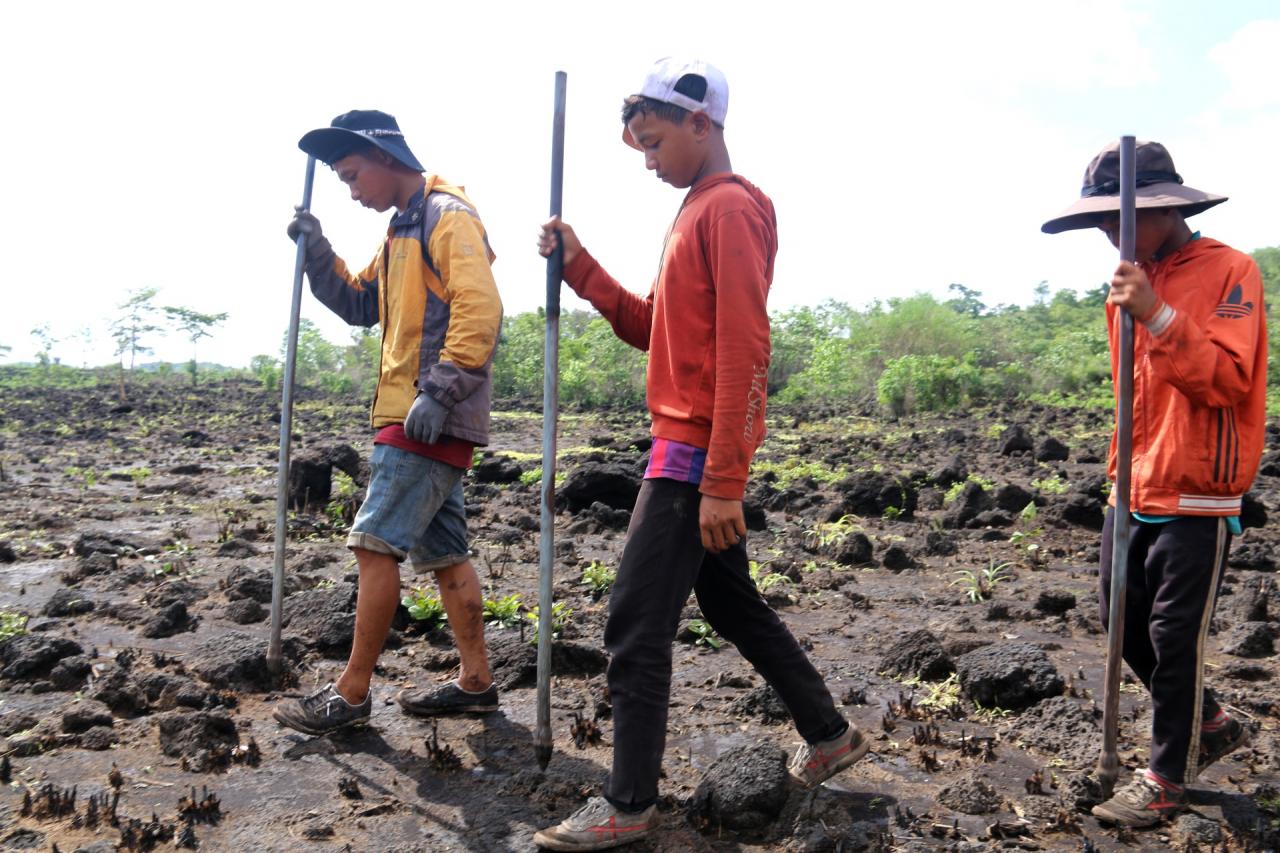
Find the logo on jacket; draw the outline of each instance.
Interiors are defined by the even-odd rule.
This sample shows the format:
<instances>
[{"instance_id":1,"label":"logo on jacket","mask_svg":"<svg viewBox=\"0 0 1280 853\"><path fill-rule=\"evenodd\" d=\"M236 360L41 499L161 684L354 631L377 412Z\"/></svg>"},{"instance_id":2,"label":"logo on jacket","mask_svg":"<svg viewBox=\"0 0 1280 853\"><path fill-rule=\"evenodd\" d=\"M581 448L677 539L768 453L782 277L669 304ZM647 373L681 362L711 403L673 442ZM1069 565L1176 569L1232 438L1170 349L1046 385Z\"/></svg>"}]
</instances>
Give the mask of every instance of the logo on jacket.
<instances>
[{"instance_id":1,"label":"logo on jacket","mask_svg":"<svg viewBox=\"0 0 1280 853\"><path fill-rule=\"evenodd\" d=\"M1229 293L1225 301L1219 304L1215 310L1215 316L1227 319L1236 319L1246 317L1253 311L1253 302L1243 302L1243 289L1241 284L1236 284Z\"/></svg>"}]
</instances>

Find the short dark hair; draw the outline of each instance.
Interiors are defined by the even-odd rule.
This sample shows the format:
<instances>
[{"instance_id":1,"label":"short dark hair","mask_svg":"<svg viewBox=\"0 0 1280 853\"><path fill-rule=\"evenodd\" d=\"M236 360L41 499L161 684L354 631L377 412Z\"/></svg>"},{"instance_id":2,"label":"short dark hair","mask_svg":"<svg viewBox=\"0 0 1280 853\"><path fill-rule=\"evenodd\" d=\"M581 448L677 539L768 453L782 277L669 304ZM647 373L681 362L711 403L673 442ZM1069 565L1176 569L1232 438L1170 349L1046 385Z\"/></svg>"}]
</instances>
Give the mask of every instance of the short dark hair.
<instances>
[{"instance_id":1,"label":"short dark hair","mask_svg":"<svg viewBox=\"0 0 1280 853\"><path fill-rule=\"evenodd\" d=\"M331 160L328 164L332 169L337 162L354 155L359 155L374 161L389 164L396 161L391 155L369 142L352 140L349 146L337 149L335 153L331 155Z\"/></svg>"},{"instance_id":2,"label":"short dark hair","mask_svg":"<svg viewBox=\"0 0 1280 853\"><path fill-rule=\"evenodd\" d=\"M666 120L674 124L682 124L685 118L689 115L690 111L679 106L641 95L632 95L625 99L622 108L621 115L624 126L637 116L650 115Z\"/></svg>"},{"instance_id":3,"label":"short dark hair","mask_svg":"<svg viewBox=\"0 0 1280 853\"><path fill-rule=\"evenodd\" d=\"M642 95L633 95L625 99L622 109L622 120L625 124L638 115L651 115L680 125L691 112L682 107ZM702 75L686 74L679 79L674 87L675 91L697 101L704 101L709 83Z\"/></svg>"}]
</instances>

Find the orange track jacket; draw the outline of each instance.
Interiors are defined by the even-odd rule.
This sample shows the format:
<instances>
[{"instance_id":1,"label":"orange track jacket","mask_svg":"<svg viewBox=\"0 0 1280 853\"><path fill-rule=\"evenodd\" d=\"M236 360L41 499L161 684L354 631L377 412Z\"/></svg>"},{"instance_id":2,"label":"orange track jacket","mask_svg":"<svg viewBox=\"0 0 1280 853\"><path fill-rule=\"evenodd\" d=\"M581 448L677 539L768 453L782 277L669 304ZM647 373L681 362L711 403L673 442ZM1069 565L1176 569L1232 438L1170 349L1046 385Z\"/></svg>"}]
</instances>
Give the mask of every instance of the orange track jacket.
<instances>
[{"instance_id":1,"label":"orange track jacket","mask_svg":"<svg viewBox=\"0 0 1280 853\"><path fill-rule=\"evenodd\" d=\"M1259 464L1265 431L1267 341L1261 274L1251 257L1214 240L1196 237L1168 258L1142 265L1160 300L1152 315L1135 325L1134 424L1131 508L1135 511L1155 515L1231 516L1240 514L1242 496L1250 488ZM1112 355L1112 376L1116 376L1120 312L1108 303L1107 314ZM1113 433L1108 474L1115 481L1116 445Z\"/></svg>"}]
</instances>

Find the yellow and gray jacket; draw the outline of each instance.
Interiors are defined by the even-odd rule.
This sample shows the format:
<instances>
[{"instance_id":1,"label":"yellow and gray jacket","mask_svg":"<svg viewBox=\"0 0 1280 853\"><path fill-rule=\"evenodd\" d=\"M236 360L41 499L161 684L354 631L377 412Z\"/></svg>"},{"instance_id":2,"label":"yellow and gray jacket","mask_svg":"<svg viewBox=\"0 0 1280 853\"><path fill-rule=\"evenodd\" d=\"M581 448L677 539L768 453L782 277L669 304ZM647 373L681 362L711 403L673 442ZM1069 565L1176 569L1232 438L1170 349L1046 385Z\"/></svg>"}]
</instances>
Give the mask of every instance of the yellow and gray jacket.
<instances>
[{"instance_id":1,"label":"yellow and gray jacket","mask_svg":"<svg viewBox=\"0 0 1280 853\"><path fill-rule=\"evenodd\" d=\"M502 306L490 265L495 258L475 209L461 188L445 184L438 176L427 175L425 187L391 220L387 238L370 265L354 276L323 237L308 244L306 269L314 296L351 325L370 326L381 323L382 335L379 377L370 419L375 429L403 422L419 389L451 409L442 432L460 439L482 445L488 442L491 395L491 367L501 325Z\"/></svg>"}]
</instances>

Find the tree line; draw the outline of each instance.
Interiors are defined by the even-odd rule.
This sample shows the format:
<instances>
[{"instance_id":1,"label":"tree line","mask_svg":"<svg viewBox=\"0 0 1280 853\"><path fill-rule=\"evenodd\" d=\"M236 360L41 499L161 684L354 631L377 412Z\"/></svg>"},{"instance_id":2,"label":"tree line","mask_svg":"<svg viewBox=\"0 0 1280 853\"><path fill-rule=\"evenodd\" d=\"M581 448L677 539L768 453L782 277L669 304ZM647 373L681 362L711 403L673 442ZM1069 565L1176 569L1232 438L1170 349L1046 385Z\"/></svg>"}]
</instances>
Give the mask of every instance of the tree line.
<instances>
[{"instance_id":1,"label":"tree line","mask_svg":"<svg viewBox=\"0 0 1280 853\"><path fill-rule=\"evenodd\" d=\"M1051 291L1041 282L1030 305L986 305L979 290L952 283L945 299L926 294L889 298L859 308L837 300L779 311L772 315L773 354L768 378L770 398L780 403L856 405L898 415L1013 399L1105 407L1112 405L1104 309L1107 287L1104 283L1083 294L1068 290ZM573 311L561 317L560 392L564 404L583 407L636 406L643 404L646 355L620 341L603 318L590 311ZM296 381L335 394L371 395L379 363L380 338L377 329L355 329L345 344L327 340L310 320L300 321ZM148 348L147 337L162 330L161 322L188 337L194 350L187 372L196 380L195 346L225 320L226 314L203 314L175 306L156 307L154 288L132 292L112 326L121 377ZM540 310L505 317L493 370L495 396L510 400L541 401L545 320ZM276 353L254 356L246 373L273 391L281 382L285 335ZM1253 252L1263 274L1268 309L1280 290L1280 246ZM1280 393L1280 328L1270 325L1269 385ZM46 367L54 340L44 326L32 332L42 344L38 358Z\"/></svg>"}]
</instances>

